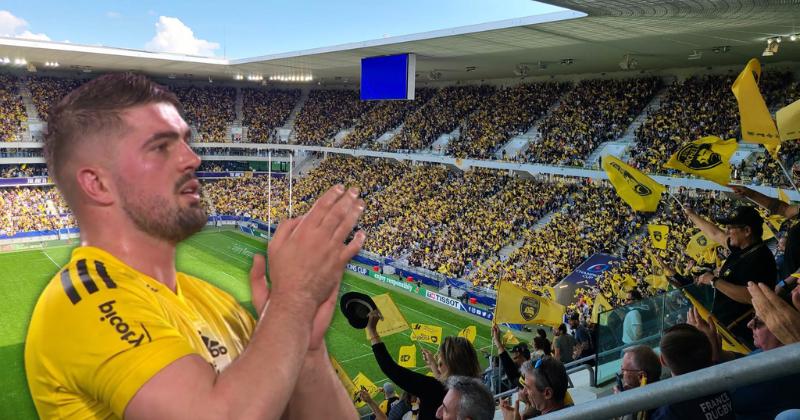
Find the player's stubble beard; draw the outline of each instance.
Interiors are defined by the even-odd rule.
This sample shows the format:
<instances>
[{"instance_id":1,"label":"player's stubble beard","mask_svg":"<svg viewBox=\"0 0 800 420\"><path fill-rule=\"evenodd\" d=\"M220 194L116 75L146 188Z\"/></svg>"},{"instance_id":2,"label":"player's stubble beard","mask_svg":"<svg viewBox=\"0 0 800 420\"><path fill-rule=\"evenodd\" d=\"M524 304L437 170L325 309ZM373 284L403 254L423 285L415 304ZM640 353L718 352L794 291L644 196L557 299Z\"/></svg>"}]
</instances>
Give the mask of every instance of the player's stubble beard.
<instances>
[{"instance_id":1,"label":"player's stubble beard","mask_svg":"<svg viewBox=\"0 0 800 420\"><path fill-rule=\"evenodd\" d=\"M201 203L193 203L187 206L179 204L180 191L186 183L196 178L194 173L187 173L176 182L173 192L175 196L174 201L159 195L145 196L135 185L122 179L117 180L127 194L121 194L121 200L122 206L127 215L141 231L153 237L177 244L202 229L207 221L207 215Z\"/></svg>"}]
</instances>

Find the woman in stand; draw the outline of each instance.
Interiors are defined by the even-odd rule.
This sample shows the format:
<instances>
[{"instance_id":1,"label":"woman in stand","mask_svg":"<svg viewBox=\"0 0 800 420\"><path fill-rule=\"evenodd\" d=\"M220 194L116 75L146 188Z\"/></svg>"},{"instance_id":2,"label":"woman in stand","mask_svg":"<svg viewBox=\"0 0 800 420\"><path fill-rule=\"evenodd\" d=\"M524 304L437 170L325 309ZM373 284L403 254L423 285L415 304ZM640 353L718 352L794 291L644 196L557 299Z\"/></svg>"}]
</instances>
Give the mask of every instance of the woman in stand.
<instances>
[{"instance_id":1,"label":"woman in stand","mask_svg":"<svg viewBox=\"0 0 800 420\"><path fill-rule=\"evenodd\" d=\"M419 397L419 420L431 420L435 419L436 412L442 402L447 391L445 385L446 379L453 375L467 376L476 378L480 378L481 371L476 351L470 342L466 338L449 336L444 338L439 348L437 363L433 363L433 357L423 351L429 366L436 377L430 377L398 365L392 358L377 331L377 324L382 316L378 310L370 311L368 324L366 328L372 345L373 352L380 368L387 377L400 388Z\"/></svg>"}]
</instances>

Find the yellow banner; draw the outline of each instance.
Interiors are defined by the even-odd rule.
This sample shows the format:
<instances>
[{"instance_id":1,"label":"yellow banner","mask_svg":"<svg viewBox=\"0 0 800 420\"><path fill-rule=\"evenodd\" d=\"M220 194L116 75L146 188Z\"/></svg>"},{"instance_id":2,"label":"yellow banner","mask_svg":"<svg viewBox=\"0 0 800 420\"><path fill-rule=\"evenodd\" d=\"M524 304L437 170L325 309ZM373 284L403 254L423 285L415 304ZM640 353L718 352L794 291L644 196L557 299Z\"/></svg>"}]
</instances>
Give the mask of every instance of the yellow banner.
<instances>
[{"instance_id":1,"label":"yellow banner","mask_svg":"<svg viewBox=\"0 0 800 420\"><path fill-rule=\"evenodd\" d=\"M614 187L617 194L629 205L636 211L653 212L656 210L661 198L661 194L665 191L665 187L613 156L609 155L602 156L602 166Z\"/></svg>"},{"instance_id":2,"label":"yellow banner","mask_svg":"<svg viewBox=\"0 0 800 420\"><path fill-rule=\"evenodd\" d=\"M777 129L759 89L758 84L761 74L761 64L756 58L750 60L734 82L731 88L738 104L741 124L741 131L743 140L748 143L754 143L774 146L780 143L780 139Z\"/></svg>"},{"instance_id":3,"label":"yellow banner","mask_svg":"<svg viewBox=\"0 0 800 420\"><path fill-rule=\"evenodd\" d=\"M401 346L399 350L398 365L408 368L412 368L416 367L416 356L417 352L416 350L416 346L412 344L408 346Z\"/></svg>"},{"instance_id":4,"label":"yellow banner","mask_svg":"<svg viewBox=\"0 0 800 420\"><path fill-rule=\"evenodd\" d=\"M592 310L591 318L593 323L597 324L599 323L600 313L607 311L612 309L612 307L602 292L597 294L595 298L594 303Z\"/></svg>"},{"instance_id":5,"label":"yellow banner","mask_svg":"<svg viewBox=\"0 0 800 420\"><path fill-rule=\"evenodd\" d=\"M703 232L699 232L691 237L686 247L685 252L686 254L699 263L703 262L707 257L709 250L714 248L719 245L712 240L706 237L706 236Z\"/></svg>"},{"instance_id":6,"label":"yellow banner","mask_svg":"<svg viewBox=\"0 0 800 420\"><path fill-rule=\"evenodd\" d=\"M667 225L653 224L648 224L648 230L651 241L654 248L661 249L666 249L667 247L669 227Z\"/></svg>"},{"instance_id":7,"label":"yellow banner","mask_svg":"<svg viewBox=\"0 0 800 420\"><path fill-rule=\"evenodd\" d=\"M408 323L388 293L372 296L372 298L384 318L377 323L377 331L380 336L383 337L404 331L409 329ZM368 339L370 335L365 332Z\"/></svg>"},{"instance_id":8,"label":"yellow banner","mask_svg":"<svg viewBox=\"0 0 800 420\"><path fill-rule=\"evenodd\" d=\"M671 157L664 167L678 170L690 174L694 174L724 186L730 182L731 167L729 162L731 157L737 149L738 145L735 139L724 140L715 136L707 136L697 140L683 144Z\"/></svg>"},{"instance_id":9,"label":"yellow banner","mask_svg":"<svg viewBox=\"0 0 800 420\"><path fill-rule=\"evenodd\" d=\"M746 355L750 353L750 351L747 347L743 345L729 332L714 319L714 324L717 330L717 332L722 342L722 350L729 351L740 353ZM705 320L707 320L710 314L708 310L701 304L689 293L684 288L683 293L687 298L698 311L699 315Z\"/></svg>"},{"instance_id":10,"label":"yellow banner","mask_svg":"<svg viewBox=\"0 0 800 420\"><path fill-rule=\"evenodd\" d=\"M334 357L330 356L330 359L336 374L339 378L348 393L353 401L355 401L357 394L356 388L353 382L350 378L345 371Z\"/></svg>"},{"instance_id":11,"label":"yellow banner","mask_svg":"<svg viewBox=\"0 0 800 420\"><path fill-rule=\"evenodd\" d=\"M539 296L508 282L500 281L498 289L494 320L497 323L528 324L537 324L553 326L561 325L565 307L551 300Z\"/></svg>"},{"instance_id":12,"label":"yellow banner","mask_svg":"<svg viewBox=\"0 0 800 420\"><path fill-rule=\"evenodd\" d=\"M800 139L800 99L791 104L778 110L776 114L777 125L781 141L784 141Z\"/></svg>"},{"instance_id":13,"label":"yellow banner","mask_svg":"<svg viewBox=\"0 0 800 420\"><path fill-rule=\"evenodd\" d=\"M365 389L373 398L379 393L379 388L367 377L363 373L359 372L353 379L353 383L356 390ZM365 402L360 402L355 406L360 407L365 406Z\"/></svg>"},{"instance_id":14,"label":"yellow banner","mask_svg":"<svg viewBox=\"0 0 800 420\"><path fill-rule=\"evenodd\" d=\"M442 327L433 325L414 323L410 324L412 330L411 335L411 339L417 341L425 342L437 345L441 344L442 336Z\"/></svg>"},{"instance_id":15,"label":"yellow banner","mask_svg":"<svg viewBox=\"0 0 800 420\"><path fill-rule=\"evenodd\" d=\"M461 330L458 334L459 337L463 337L467 339L470 343L474 343L477 333L476 327L473 325L474 326L469 326Z\"/></svg>"},{"instance_id":16,"label":"yellow banner","mask_svg":"<svg viewBox=\"0 0 800 420\"><path fill-rule=\"evenodd\" d=\"M790 200L787 194L780 188L777 189L778 193L778 199L783 202L789 204L790 204Z\"/></svg>"}]
</instances>

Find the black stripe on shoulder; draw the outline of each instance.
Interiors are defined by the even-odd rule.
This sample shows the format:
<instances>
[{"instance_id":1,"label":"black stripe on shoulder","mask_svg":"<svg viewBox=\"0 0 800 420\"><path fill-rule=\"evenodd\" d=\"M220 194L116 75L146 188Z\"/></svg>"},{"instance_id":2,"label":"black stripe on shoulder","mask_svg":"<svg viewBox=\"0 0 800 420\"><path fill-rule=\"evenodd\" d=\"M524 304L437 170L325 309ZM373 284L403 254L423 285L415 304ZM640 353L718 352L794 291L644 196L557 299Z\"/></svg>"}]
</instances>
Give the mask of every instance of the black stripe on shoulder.
<instances>
[{"instance_id":1,"label":"black stripe on shoulder","mask_svg":"<svg viewBox=\"0 0 800 420\"><path fill-rule=\"evenodd\" d=\"M97 285L91 277L88 270L87 263L85 259L77 260L76 266L79 277L86 290L91 294L92 294L98 291Z\"/></svg>"},{"instance_id":2,"label":"black stripe on shoulder","mask_svg":"<svg viewBox=\"0 0 800 420\"><path fill-rule=\"evenodd\" d=\"M96 270L105 284L109 288L116 288L117 286L116 284L109 275L104 264L98 260L94 260Z\"/></svg>"},{"instance_id":3,"label":"black stripe on shoulder","mask_svg":"<svg viewBox=\"0 0 800 420\"><path fill-rule=\"evenodd\" d=\"M60 278L63 289L73 305L78 303L81 299L80 295L76 291L70 278L69 267L66 267L61 271Z\"/></svg>"}]
</instances>

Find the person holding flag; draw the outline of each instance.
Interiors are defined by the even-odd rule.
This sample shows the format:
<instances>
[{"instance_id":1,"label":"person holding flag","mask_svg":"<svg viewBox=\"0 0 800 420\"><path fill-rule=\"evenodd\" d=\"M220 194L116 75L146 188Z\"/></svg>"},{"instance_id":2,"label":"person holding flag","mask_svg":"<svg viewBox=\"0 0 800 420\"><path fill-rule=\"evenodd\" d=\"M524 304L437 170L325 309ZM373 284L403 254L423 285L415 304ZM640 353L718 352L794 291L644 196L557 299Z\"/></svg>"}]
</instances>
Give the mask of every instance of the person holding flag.
<instances>
[{"instance_id":1,"label":"person holding flag","mask_svg":"<svg viewBox=\"0 0 800 420\"><path fill-rule=\"evenodd\" d=\"M785 279L784 282L788 283L797 280L790 275L800 271L800 222L800 218L796 218L800 212L800 206L796 205L792 205L785 201L767 196L761 193L746 187L738 185L729 185L737 197L751 200L766 209L773 215L779 215L785 218L788 222L788 229L786 235L786 241L782 264L778 268L778 278Z\"/></svg>"},{"instance_id":2,"label":"person holding flag","mask_svg":"<svg viewBox=\"0 0 800 420\"><path fill-rule=\"evenodd\" d=\"M368 322L366 328L372 347L373 353L381 370L395 385L420 398L419 420L431 420L436 418L436 413L447 392L445 384L448 378L455 375L477 378L481 378L481 371L476 350L466 338L449 336L443 338L439 347L438 358L438 373L434 378L401 366L394 361L389 353L378 332L377 326L382 317L380 310L375 309L368 314Z\"/></svg>"},{"instance_id":3,"label":"person holding flag","mask_svg":"<svg viewBox=\"0 0 800 420\"><path fill-rule=\"evenodd\" d=\"M776 269L773 254L762 240L763 220L755 208L750 206L739 206L727 217L716 221L727 227L724 231L714 223L700 216L690 208L685 209L686 217L710 239L723 245L730 251L730 255L719 269L705 272L695 278L695 284L711 286L714 296L711 311L720 322L744 344L752 348L753 344L752 332L747 326L748 318L752 313L751 297L746 287L748 282L762 282L774 288Z\"/></svg>"}]
</instances>

